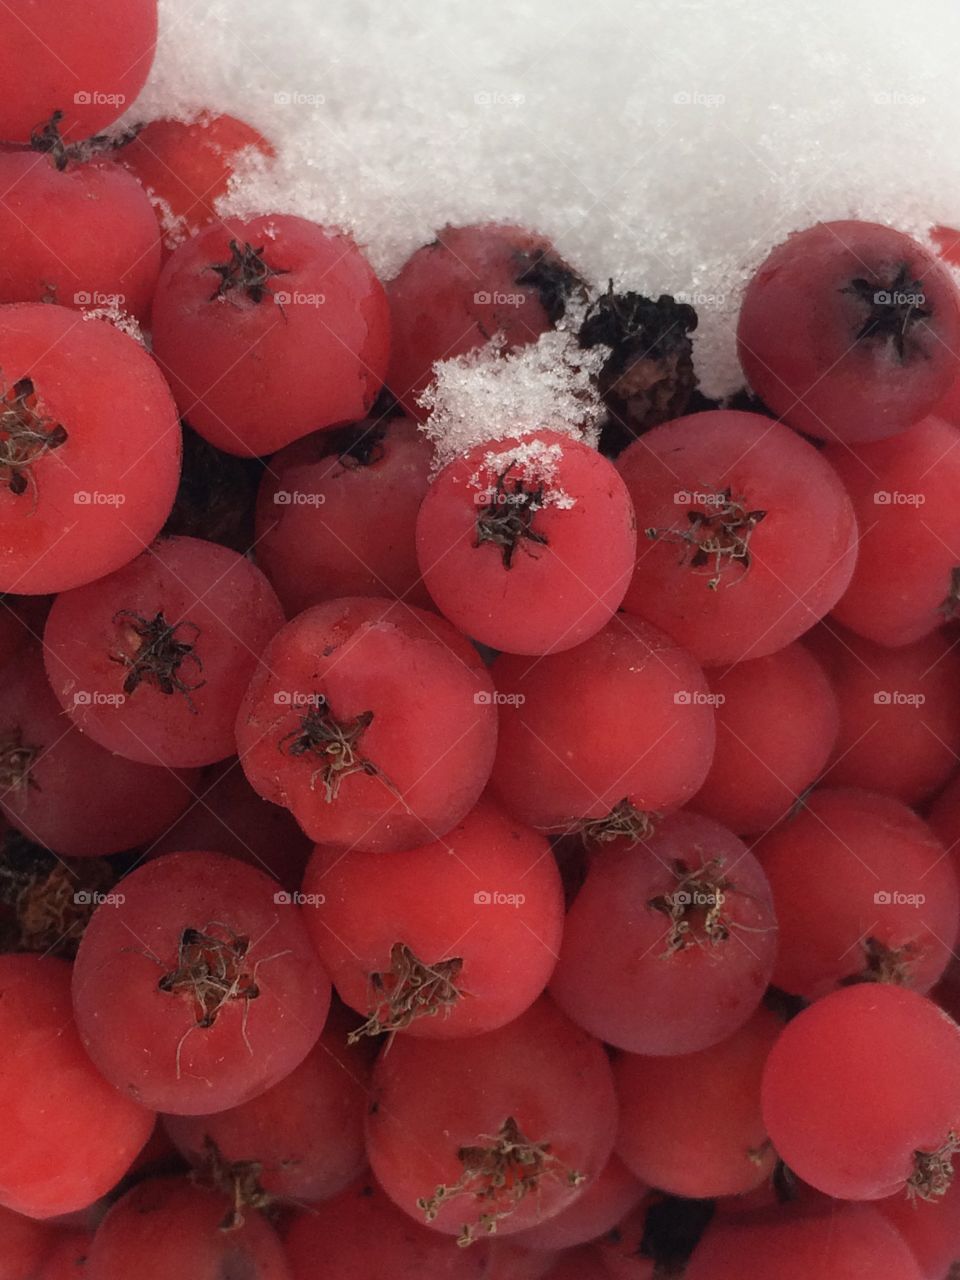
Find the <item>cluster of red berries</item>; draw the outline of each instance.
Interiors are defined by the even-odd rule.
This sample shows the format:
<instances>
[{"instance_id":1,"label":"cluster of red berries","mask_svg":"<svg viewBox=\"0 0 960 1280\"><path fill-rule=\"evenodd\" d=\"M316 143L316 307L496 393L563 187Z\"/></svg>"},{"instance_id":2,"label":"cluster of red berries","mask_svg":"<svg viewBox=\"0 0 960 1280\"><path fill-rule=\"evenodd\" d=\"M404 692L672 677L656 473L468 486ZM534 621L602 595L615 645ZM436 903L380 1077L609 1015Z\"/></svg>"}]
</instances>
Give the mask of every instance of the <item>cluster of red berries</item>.
<instances>
[{"instance_id":1,"label":"cluster of red berries","mask_svg":"<svg viewBox=\"0 0 960 1280\"><path fill-rule=\"evenodd\" d=\"M273 151L250 125L219 115L110 132L147 77L156 33L155 0L96 0L97 16L55 0L10 0L0 18L0 591L0 1280L653 1280L945 1279L960 1262L960 1027L960 775L960 296L946 264L960 237L938 229L939 255L893 229L857 221L818 224L775 249L746 288L737 338L749 392L720 405L697 390L688 304L611 289L597 296L546 239L509 224L446 228L383 287L350 236L286 214L222 221L215 208L245 150ZM591 365L605 416L598 442L558 419L505 435L496 422L461 423L471 443L458 454L419 430L436 363L486 346L513 353L560 326Z\"/></svg>"}]
</instances>

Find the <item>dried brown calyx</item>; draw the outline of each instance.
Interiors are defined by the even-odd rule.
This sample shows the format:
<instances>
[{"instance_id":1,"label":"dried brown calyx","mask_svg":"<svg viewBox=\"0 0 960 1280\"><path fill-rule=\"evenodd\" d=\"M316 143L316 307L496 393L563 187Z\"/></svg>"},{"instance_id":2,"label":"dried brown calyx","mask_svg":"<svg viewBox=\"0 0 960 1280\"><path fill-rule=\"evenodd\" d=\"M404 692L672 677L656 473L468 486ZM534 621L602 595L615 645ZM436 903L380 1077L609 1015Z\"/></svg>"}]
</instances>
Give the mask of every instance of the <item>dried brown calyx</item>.
<instances>
[{"instance_id":1,"label":"dried brown calyx","mask_svg":"<svg viewBox=\"0 0 960 1280\"><path fill-rule=\"evenodd\" d=\"M713 591L719 588L726 566L738 565L744 573L749 569L751 561L750 542L755 529L767 515L764 510L749 510L742 496L735 496L729 487L708 495L711 499L710 506L692 506L686 512L686 525L678 525L665 529L645 528L645 536L651 540L679 544L683 550L681 561L694 569L708 571L707 587Z\"/></svg>"},{"instance_id":2,"label":"dried brown calyx","mask_svg":"<svg viewBox=\"0 0 960 1280\"><path fill-rule=\"evenodd\" d=\"M551 1152L549 1143L531 1141L524 1135L513 1117L508 1117L496 1135L482 1137L478 1144L459 1148L457 1156L464 1170L455 1184L438 1186L431 1197L418 1199L417 1205L424 1213L427 1222L433 1222L443 1207L453 1200L466 1197L476 1201L478 1215L474 1221L465 1224L457 1242L462 1246L470 1245L481 1236L495 1233L499 1222L510 1216L525 1197L536 1192L545 1178L558 1178L569 1186L577 1186L585 1179L583 1174L566 1168Z\"/></svg>"},{"instance_id":3,"label":"dried brown calyx","mask_svg":"<svg viewBox=\"0 0 960 1280\"><path fill-rule=\"evenodd\" d=\"M935 1200L945 1195L952 1185L954 1175L953 1158L960 1149L960 1135L952 1131L943 1144L935 1152L915 1151L914 1156L914 1172L906 1183L908 1197L930 1201Z\"/></svg>"},{"instance_id":4,"label":"dried brown calyx","mask_svg":"<svg viewBox=\"0 0 960 1280\"><path fill-rule=\"evenodd\" d=\"M92 160L97 156L117 148L132 140L142 126L119 135L98 135L70 144L65 143L59 128L65 114L60 110L55 110L49 119L31 130L30 147L34 152L48 154L56 170L63 171L72 163L81 163Z\"/></svg>"},{"instance_id":5,"label":"dried brown calyx","mask_svg":"<svg viewBox=\"0 0 960 1280\"><path fill-rule=\"evenodd\" d=\"M692 945L724 943L729 937L732 926L724 910L728 893L733 887L732 882L723 875L723 859L718 858L704 862L695 869L679 859L671 864L676 883L674 888L649 900L648 906L666 916L669 923L667 938L667 953L671 954Z\"/></svg>"},{"instance_id":6,"label":"dried brown calyx","mask_svg":"<svg viewBox=\"0 0 960 1280\"><path fill-rule=\"evenodd\" d=\"M698 324L696 309L665 294L654 300L634 292L616 293L610 280L608 290L589 307L581 327L578 341L585 350L602 344L613 349L599 372L599 389L612 419L603 432L602 446L605 452L616 453L653 426L686 413L697 386L690 336Z\"/></svg>"},{"instance_id":7,"label":"dried brown calyx","mask_svg":"<svg viewBox=\"0 0 960 1280\"><path fill-rule=\"evenodd\" d=\"M190 695L206 683L202 680L190 682L186 677L185 668L203 669L195 647L201 633L199 627L189 621L167 622L162 609L151 618L132 610L122 610L114 615L113 621L121 629L123 650L110 656L112 660L128 669L123 684L123 692L130 697L143 682L166 695L182 694L191 710L196 711Z\"/></svg>"},{"instance_id":8,"label":"dried brown calyx","mask_svg":"<svg viewBox=\"0 0 960 1280\"><path fill-rule=\"evenodd\" d=\"M268 1210L275 1202L275 1198L265 1190L260 1181L263 1171L262 1163L254 1160L230 1161L222 1154L217 1144L209 1135L205 1135L202 1152L190 1154L193 1167L190 1177L194 1185L221 1192L229 1198L231 1206L219 1226L220 1231L228 1232L242 1228L247 1210Z\"/></svg>"},{"instance_id":9,"label":"dried brown calyx","mask_svg":"<svg viewBox=\"0 0 960 1280\"><path fill-rule=\"evenodd\" d=\"M662 815L657 812L638 810L626 797L620 802L603 818L582 820L572 827L571 831L579 834L586 845L605 844L621 839L628 839L632 844L650 838L654 832L656 822Z\"/></svg>"},{"instance_id":10,"label":"dried brown calyx","mask_svg":"<svg viewBox=\"0 0 960 1280\"><path fill-rule=\"evenodd\" d=\"M372 973L370 978L374 1007L367 1021L348 1036L348 1043L354 1044L364 1037L403 1029L417 1018L427 1016L434 1017L449 1011L463 995L456 984L464 962L458 956L430 964L422 962L406 944L397 941L391 949L391 963L388 971Z\"/></svg>"},{"instance_id":11,"label":"dried brown calyx","mask_svg":"<svg viewBox=\"0 0 960 1280\"><path fill-rule=\"evenodd\" d=\"M950 622L960 617L960 566L956 566L950 569L950 579L947 594L939 606L939 610L945 621Z\"/></svg>"},{"instance_id":12,"label":"dried brown calyx","mask_svg":"<svg viewBox=\"0 0 960 1280\"><path fill-rule=\"evenodd\" d=\"M852 985L870 982L883 983L902 986L910 984L912 967L919 958L918 947L912 942L899 947L890 947L873 937L867 937L862 944L864 962L863 967L858 973L842 980L841 985Z\"/></svg>"},{"instance_id":13,"label":"dried brown calyx","mask_svg":"<svg viewBox=\"0 0 960 1280\"><path fill-rule=\"evenodd\" d=\"M504 568L511 569L516 550L521 546L529 550L528 544L547 545L548 539L533 527L534 516L545 506L546 495L543 482L526 480L519 476L510 476L512 465L497 476L494 485L488 494L489 501L478 511L475 527L476 538L475 547L489 542L499 548Z\"/></svg>"},{"instance_id":14,"label":"dried brown calyx","mask_svg":"<svg viewBox=\"0 0 960 1280\"><path fill-rule=\"evenodd\" d=\"M338 721L327 707L324 698L319 694L317 706L311 706L301 719L299 726L280 739L280 749L293 757L308 755L321 761L311 777L311 787L314 787L318 778L322 781L326 802L331 803L336 799L343 780L354 773L363 773L369 776L380 776L378 768L359 751L364 733L374 719L373 711L365 711L349 721Z\"/></svg>"},{"instance_id":15,"label":"dried brown calyx","mask_svg":"<svg viewBox=\"0 0 960 1280\"><path fill-rule=\"evenodd\" d=\"M14 921L9 937L10 949L48 953L70 958L74 956L84 929L102 896L110 890L116 879L116 872L104 858L63 859L29 840L18 832L8 831L0 844L0 901L12 908Z\"/></svg>"},{"instance_id":16,"label":"dried brown calyx","mask_svg":"<svg viewBox=\"0 0 960 1280\"><path fill-rule=\"evenodd\" d=\"M230 258L226 263L211 264L209 269L220 276L218 287L211 296L211 301L228 297L235 291L245 294L252 302L259 305L267 297L276 297L269 281L279 276L289 274L286 269L273 268L264 261L265 245L255 248L248 243L233 239L229 242Z\"/></svg>"},{"instance_id":17,"label":"dried brown calyx","mask_svg":"<svg viewBox=\"0 0 960 1280\"><path fill-rule=\"evenodd\" d=\"M33 380L24 376L9 387L0 374L0 474L8 490L17 497L31 489L36 496L36 481L33 468L46 455L60 448L68 440L68 433L64 427L45 414L40 403Z\"/></svg>"},{"instance_id":18,"label":"dried brown calyx","mask_svg":"<svg viewBox=\"0 0 960 1280\"><path fill-rule=\"evenodd\" d=\"M42 748L24 742L22 730L15 726L0 738L0 789L4 792L22 793L31 788L39 790L39 785L33 776L32 770Z\"/></svg>"},{"instance_id":19,"label":"dried brown calyx","mask_svg":"<svg viewBox=\"0 0 960 1280\"><path fill-rule=\"evenodd\" d=\"M923 292L922 282L913 278L906 263L901 263L893 278L885 282L878 278L871 281L864 278L854 278L840 291L856 298L863 308L863 319L855 335L855 342L880 341L893 347L900 362L905 362L910 354L911 331L917 323L930 318L933 313Z\"/></svg>"}]
</instances>

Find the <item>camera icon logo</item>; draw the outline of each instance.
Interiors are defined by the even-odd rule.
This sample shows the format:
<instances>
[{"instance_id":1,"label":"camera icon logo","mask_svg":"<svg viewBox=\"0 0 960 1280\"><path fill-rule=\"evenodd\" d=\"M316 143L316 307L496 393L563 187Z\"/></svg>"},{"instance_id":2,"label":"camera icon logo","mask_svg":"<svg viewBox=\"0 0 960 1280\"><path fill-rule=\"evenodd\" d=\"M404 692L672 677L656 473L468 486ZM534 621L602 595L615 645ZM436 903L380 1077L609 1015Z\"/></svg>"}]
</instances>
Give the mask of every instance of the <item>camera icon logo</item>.
<instances>
[{"instance_id":1,"label":"camera icon logo","mask_svg":"<svg viewBox=\"0 0 960 1280\"><path fill-rule=\"evenodd\" d=\"M286 91L281 91L274 94L274 103L277 105L291 105L291 94Z\"/></svg>"},{"instance_id":2,"label":"camera icon logo","mask_svg":"<svg viewBox=\"0 0 960 1280\"><path fill-rule=\"evenodd\" d=\"M692 704L692 697L690 691L684 690L676 691L673 699L675 704L684 706Z\"/></svg>"},{"instance_id":3,"label":"camera icon logo","mask_svg":"<svg viewBox=\"0 0 960 1280\"><path fill-rule=\"evenodd\" d=\"M75 105L90 105L92 101L92 94L88 91L79 90L81 91L75 92L73 99Z\"/></svg>"},{"instance_id":4,"label":"camera icon logo","mask_svg":"<svg viewBox=\"0 0 960 1280\"><path fill-rule=\"evenodd\" d=\"M292 905L292 896L288 891L279 890L273 894L273 900L276 905Z\"/></svg>"},{"instance_id":5,"label":"camera icon logo","mask_svg":"<svg viewBox=\"0 0 960 1280\"><path fill-rule=\"evenodd\" d=\"M490 905L492 901L492 897L490 891L476 891L473 897L474 903L477 905Z\"/></svg>"},{"instance_id":6,"label":"camera icon logo","mask_svg":"<svg viewBox=\"0 0 960 1280\"><path fill-rule=\"evenodd\" d=\"M693 897L691 892L687 890L679 889L672 896L672 901L675 906L690 906L693 902Z\"/></svg>"},{"instance_id":7,"label":"camera icon logo","mask_svg":"<svg viewBox=\"0 0 960 1280\"><path fill-rule=\"evenodd\" d=\"M493 695L488 691L482 690L474 693L474 703L477 705L490 705L493 701Z\"/></svg>"},{"instance_id":8,"label":"camera icon logo","mask_svg":"<svg viewBox=\"0 0 960 1280\"><path fill-rule=\"evenodd\" d=\"M874 693L873 701L875 705L882 706L890 705L892 701L892 697L889 691L879 690Z\"/></svg>"},{"instance_id":9,"label":"camera icon logo","mask_svg":"<svg viewBox=\"0 0 960 1280\"><path fill-rule=\"evenodd\" d=\"M881 890L874 893L874 903L877 905L890 905L892 901L892 896L890 892Z\"/></svg>"}]
</instances>

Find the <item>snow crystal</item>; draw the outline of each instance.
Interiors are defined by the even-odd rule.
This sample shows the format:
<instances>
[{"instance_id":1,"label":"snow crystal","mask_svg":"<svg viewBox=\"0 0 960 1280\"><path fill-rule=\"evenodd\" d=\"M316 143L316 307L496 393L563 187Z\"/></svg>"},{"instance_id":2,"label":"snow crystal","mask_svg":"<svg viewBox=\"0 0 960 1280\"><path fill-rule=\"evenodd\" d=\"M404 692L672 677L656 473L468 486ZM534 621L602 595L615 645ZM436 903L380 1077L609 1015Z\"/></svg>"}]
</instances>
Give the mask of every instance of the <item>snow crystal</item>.
<instances>
[{"instance_id":1,"label":"snow crystal","mask_svg":"<svg viewBox=\"0 0 960 1280\"><path fill-rule=\"evenodd\" d=\"M472 488L489 488L493 477L509 474L511 481L519 481L522 487L536 487L542 491L537 502L525 500L533 511L550 505L566 511L576 505L576 499L570 495L557 482L564 449L559 443L533 439L519 444L485 452L480 467L467 481ZM509 490L502 500L517 501Z\"/></svg>"},{"instance_id":2,"label":"snow crystal","mask_svg":"<svg viewBox=\"0 0 960 1280\"><path fill-rule=\"evenodd\" d=\"M234 212L293 212L350 230L387 277L442 224L509 219L550 234L561 252L595 284L682 295L700 310L695 356L704 389L712 394L734 391L740 383L732 328L744 279L775 242L817 219L865 216L923 235L930 223L960 220L960 166L952 163L960 122L955 53L960 45L960 6L953 0L930 0L908 8L889 0L604 0L587 6L580 0L287 0L282 7L258 0L161 0L161 41L154 73L131 118L224 109L248 120L275 142L278 162L250 170L223 205Z\"/></svg>"}]
</instances>

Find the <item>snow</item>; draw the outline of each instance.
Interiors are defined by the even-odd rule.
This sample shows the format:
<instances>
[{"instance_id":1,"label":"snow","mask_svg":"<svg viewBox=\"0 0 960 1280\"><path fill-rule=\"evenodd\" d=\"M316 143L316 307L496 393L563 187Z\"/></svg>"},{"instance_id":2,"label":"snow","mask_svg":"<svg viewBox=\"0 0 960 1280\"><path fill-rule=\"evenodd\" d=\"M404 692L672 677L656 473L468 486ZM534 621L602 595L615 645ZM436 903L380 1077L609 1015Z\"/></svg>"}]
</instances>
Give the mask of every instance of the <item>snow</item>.
<instances>
[{"instance_id":1,"label":"snow","mask_svg":"<svg viewBox=\"0 0 960 1280\"><path fill-rule=\"evenodd\" d=\"M152 78L133 117L194 113L205 107L233 112L261 128L280 150L277 165L248 174L226 201L231 212L294 212L351 230L386 277L442 224L493 219L518 221L550 234L563 254L599 287L609 279L649 294L681 293L698 306L697 366L709 394L733 391L741 382L734 357L733 326L743 281L773 243L817 218L866 217L922 234L932 221L960 220L960 166L952 162L960 121L955 52L960 46L960 7L952 0L933 0L907 7L885 0L637 0L441 0L286 0L282 7L259 0L161 0L161 44Z\"/></svg>"}]
</instances>

